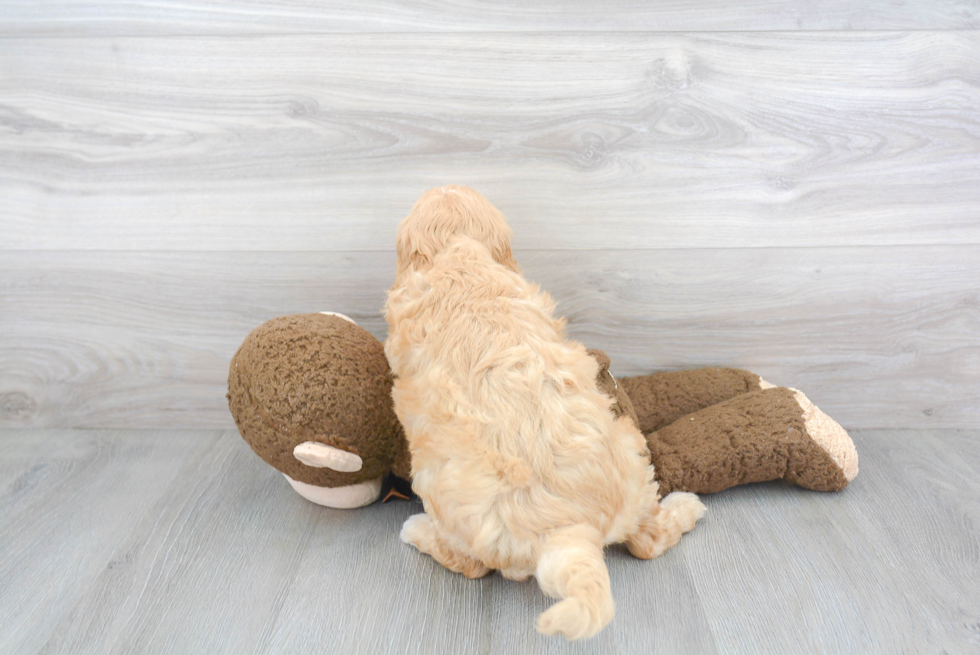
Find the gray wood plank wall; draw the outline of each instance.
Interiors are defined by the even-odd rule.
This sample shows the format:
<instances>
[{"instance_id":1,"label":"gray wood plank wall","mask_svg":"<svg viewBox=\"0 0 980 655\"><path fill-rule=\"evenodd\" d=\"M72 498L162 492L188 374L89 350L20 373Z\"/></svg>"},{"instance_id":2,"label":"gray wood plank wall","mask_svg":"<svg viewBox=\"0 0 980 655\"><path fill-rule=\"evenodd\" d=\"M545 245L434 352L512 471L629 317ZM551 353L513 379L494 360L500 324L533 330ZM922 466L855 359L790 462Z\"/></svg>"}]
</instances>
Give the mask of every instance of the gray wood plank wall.
<instances>
[{"instance_id":1,"label":"gray wood plank wall","mask_svg":"<svg viewBox=\"0 0 980 655\"><path fill-rule=\"evenodd\" d=\"M0 2L0 427L231 427L223 396L227 362L251 327L280 314L328 309L350 314L383 339L379 310L393 269L393 228L422 190L453 181L480 189L509 216L524 271L554 294L576 337L611 353L616 373L734 364L800 389L847 427L975 427L980 414L980 10L975 3L801 2L526 3L276 2Z\"/></svg>"},{"instance_id":2,"label":"gray wood plank wall","mask_svg":"<svg viewBox=\"0 0 980 655\"><path fill-rule=\"evenodd\" d=\"M464 0L453 2L442 0L370 0L333 0L327 3L316 0L166 0L150 3L127 0L0 0L0 15L5 18L0 34L17 36L88 35L224 34L338 32L408 32L637 31L710 31L975 29L980 27L980 6L969 0L923 0L897 3L892 0L828 0L818 3L778 0L698 0L660 0L651 3L632 0L537 0L533 3L520 0Z\"/></svg>"}]
</instances>

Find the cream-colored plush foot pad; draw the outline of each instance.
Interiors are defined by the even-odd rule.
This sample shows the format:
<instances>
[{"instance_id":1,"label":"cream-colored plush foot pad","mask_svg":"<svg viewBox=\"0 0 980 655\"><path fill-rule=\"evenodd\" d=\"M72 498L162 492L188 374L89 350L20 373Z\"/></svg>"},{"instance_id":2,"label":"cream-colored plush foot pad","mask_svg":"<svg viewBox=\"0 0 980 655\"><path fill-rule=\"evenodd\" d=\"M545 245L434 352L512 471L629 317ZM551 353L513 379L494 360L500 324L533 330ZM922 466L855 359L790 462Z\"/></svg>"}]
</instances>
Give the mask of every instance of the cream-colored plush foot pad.
<instances>
[{"instance_id":1,"label":"cream-colored plush foot pad","mask_svg":"<svg viewBox=\"0 0 980 655\"><path fill-rule=\"evenodd\" d=\"M813 404L803 393L796 389L792 389L795 398L803 412L803 420L807 434L829 455L840 468L848 482L852 481L858 473L858 454L851 438L839 424Z\"/></svg>"}]
</instances>

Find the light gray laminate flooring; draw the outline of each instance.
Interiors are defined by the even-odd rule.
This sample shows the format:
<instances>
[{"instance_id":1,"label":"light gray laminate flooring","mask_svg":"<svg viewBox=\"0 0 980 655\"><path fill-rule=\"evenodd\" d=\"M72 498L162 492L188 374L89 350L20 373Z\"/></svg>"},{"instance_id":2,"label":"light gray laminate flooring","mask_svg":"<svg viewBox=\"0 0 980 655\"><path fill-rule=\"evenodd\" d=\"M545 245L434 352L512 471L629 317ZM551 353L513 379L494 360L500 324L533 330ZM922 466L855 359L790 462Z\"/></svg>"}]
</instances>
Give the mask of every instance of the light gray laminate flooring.
<instances>
[{"instance_id":1,"label":"light gray laminate flooring","mask_svg":"<svg viewBox=\"0 0 980 655\"><path fill-rule=\"evenodd\" d=\"M535 617L552 603L532 582L516 583L494 574L475 582L446 570L397 539L402 520L421 509L417 502L396 501L351 511L331 510L303 501L231 431L134 431L0 430L0 653L63 652L148 652L499 653L536 652L631 653L976 652L980 645L980 481L980 433L973 431L879 430L852 433L861 457L861 474L841 493L814 493L779 483L751 485L704 497L709 514L678 546L655 561L638 561L616 546L606 550L618 615L595 639L574 643L539 636L533 629Z\"/></svg>"}]
</instances>

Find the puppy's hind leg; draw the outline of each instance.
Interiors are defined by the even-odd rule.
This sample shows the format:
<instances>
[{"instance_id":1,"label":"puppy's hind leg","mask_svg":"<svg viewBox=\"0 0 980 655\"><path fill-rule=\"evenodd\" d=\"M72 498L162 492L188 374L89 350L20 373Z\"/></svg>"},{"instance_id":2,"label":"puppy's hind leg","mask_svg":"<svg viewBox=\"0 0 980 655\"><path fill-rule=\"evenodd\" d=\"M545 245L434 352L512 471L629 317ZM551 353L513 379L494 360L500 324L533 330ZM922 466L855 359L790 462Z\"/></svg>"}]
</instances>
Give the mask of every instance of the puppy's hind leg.
<instances>
[{"instance_id":1,"label":"puppy's hind leg","mask_svg":"<svg viewBox=\"0 0 980 655\"><path fill-rule=\"evenodd\" d=\"M523 581L535 573L533 570L528 570L522 567L501 568L500 572L502 576L508 579L516 581Z\"/></svg>"},{"instance_id":2,"label":"puppy's hind leg","mask_svg":"<svg viewBox=\"0 0 980 655\"><path fill-rule=\"evenodd\" d=\"M641 559L651 559L657 557L678 542L682 534L691 530L698 519L702 517L706 510L695 494L684 492L673 492L657 504L653 504L647 514L641 519L638 531L627 538L627 546L631 554Z\"/></svg>"},{"instance_id":3,"label":"puppy's hind leg","mask_svg":"<svg viewBox=\"0 0 980 655\"><path fill-rule=\"evenodd\" d=\"M414 515L408 518L403 525L400 537L403 542L413 545L420 551L429 555L447 569L460 573L469 578L481 578L491 570L479 561L451 547L445 538L440 535L438 527L426 513Z\"/></svg>"},{"instance_id":4,"label":"puppy's hind leg","mask_svg":"<svg viewBox=\"0 0 980 655\"><path fill-rule=\"evenodd\" d=\"M582 525L558 530L547 536L538 560L535 576L546 595L562 599L539 616L536 629L547 635L561 634L571 640L592 636L608 624L615 612L608 572L604 561L601 535L594 527Z\"/></svg>"}]
</instances>

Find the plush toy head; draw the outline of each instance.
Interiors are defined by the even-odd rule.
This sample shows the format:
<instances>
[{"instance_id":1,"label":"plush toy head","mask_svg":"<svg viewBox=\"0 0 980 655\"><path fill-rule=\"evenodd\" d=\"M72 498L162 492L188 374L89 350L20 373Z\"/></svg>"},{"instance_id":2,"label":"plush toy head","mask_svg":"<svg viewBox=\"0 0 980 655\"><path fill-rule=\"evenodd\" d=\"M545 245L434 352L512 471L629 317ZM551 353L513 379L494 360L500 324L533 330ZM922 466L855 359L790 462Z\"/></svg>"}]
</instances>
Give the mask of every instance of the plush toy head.
<instances>
[{"instance_id":1,"label":"plush toy head","mask_svg":"<svg viewBox=\"0 0 980 655\"><path fill-rule=\"evenodd\" d=\"M307 487L338 490L339 498L321 503L336 506L358 506L374 500L380 492L382 478L390 472L408 477L409 464L406 441L391 404L391 373L380 341L345 317L313 313L280 317L265 323L250 333L232 360L229 373L229 406L240 432L256 454L285 475L303 496Z\"/></svg>"}]
</instances>

